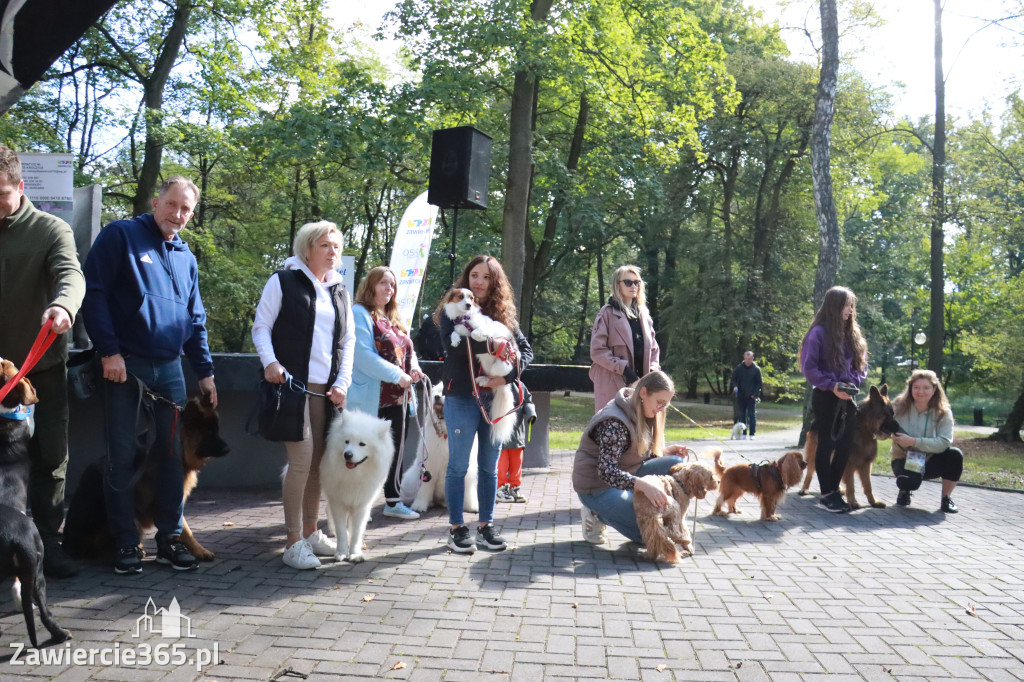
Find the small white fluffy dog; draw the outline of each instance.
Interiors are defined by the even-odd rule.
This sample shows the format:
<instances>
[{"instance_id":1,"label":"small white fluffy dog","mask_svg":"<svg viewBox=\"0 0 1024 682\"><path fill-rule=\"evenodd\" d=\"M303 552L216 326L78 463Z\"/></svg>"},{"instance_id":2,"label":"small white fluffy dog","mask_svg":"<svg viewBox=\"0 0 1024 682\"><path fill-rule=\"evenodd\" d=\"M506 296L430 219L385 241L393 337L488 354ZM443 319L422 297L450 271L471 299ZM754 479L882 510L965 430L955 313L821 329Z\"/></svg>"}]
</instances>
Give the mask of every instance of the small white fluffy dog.
<instances>
[{"instance_id":1,"label":"small white fluffy dog","mask_svg":"<svg viewBox=\"0 0 1024 682\"><path fill-rule=\"evenodd\" d=\"M473 340L495 344L510 343L516 358L519 354L512 332L503 324L483 314L476 303L473 293L467 289L452 289L446 295L444 307L445 314L453 323L455 328L451 336L451 345L457 349L463 337L470 336ZM490 418L500 420L491 426L491 440L499 445L508 439L515 427L515 415L509 413L515 405L512 387L507 384L493 390L493 399L490 409ZM515 366L505 359L505 354L497 350L499 357L488 352L475 354L485 376L476 377L477 385L483 385L489 377L503 377L515 370Z\"/></svg>"},{"instance_id":2,"label":"small white fluffy dog","mask_svg":"<svg viewBox=\"0 0 1024 682\"><path fill-rule=\"evenodd\" d=\"M730 440L740 440L742 435L744 431L747 427L745 423L741 422L736 422L733 427L731 433Z\"/></svg>"},{"instance_id":3,"label":"small white fluffy dog","mask_svg":"<svg viewBox=\"0 0 1024 682\"><path fill-rule=\"evenodd\" d=\"M425 451L422 462L418 458L416 464L408 468L401 478L401 489L402 501L415 511L423 513L432 505L436 504L447 507L445 488L445 480L449 456L446 424L443 412L442 384L437 384L432 387L430 403L427 407L427 424L422 435ZM476 495L478 466L476 441L474 443L465 480L464 512L475 513L479 510Z\"/></svg>"},{"instance_id":4,"label":"small white fluffy dog","mask_svg":"<svg viewBox=\"0 0 1024 682\"><path fill-rule=\"evenodd\" d=\"M390 431L390 422L355 410L345 410L332 422L320 468L321 490L328 503L328 512L337 541L336 560L357 563L363 561L363 537L373 503L380 493L393 459L394 445Z\"/></svg>"}]
</instances>

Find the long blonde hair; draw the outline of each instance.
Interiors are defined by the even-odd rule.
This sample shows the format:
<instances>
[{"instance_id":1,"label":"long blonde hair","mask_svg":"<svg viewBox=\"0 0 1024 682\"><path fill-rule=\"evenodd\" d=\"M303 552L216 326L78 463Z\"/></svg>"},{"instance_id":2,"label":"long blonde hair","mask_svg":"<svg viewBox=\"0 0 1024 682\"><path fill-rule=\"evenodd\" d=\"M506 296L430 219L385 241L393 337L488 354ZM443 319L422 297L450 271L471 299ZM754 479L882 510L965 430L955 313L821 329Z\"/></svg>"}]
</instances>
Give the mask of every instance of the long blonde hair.
<instances>
[{"instance_id":1,"label":"long blonde hair","mask_svg":"<svg viewBox=\"0 0 1024 682\"><path fill-rule=\"evenodd\" d=\"M927 380L935 389L927 407L929 411L936 410L936 422L946 413L951 413L951 407L943 388L937 376L933 371L926 369L916 369L907 380L904 388L898 396L891 401L896 416L909 414L910 406L914 403L912 391L913 384L919 380Z\"/></svg>"},{"instance_id":2,"label":"long blonde hair","mask_svg":"<svg viewBox=\"0 0 1024 682\"><path fill-rule=\"evenodd\" d=\"M639 380L634 386L630 401L630 405L635 415L637 440L637 452L642 455L649 450L660 456L664 452L665 440L665 423L666 413L663 409L651 420L645 416L642 402L641 389L647 394L668 391L674 394L675 390L673 381L668 375L658 370L653 370Z\"/></svg>"},{"instance_id":3,"label":"long blonde hair","mask_svg":"<svg viewBox=\"0 0 1024 682\"><path fill-rule=\"evenodd\" d=\"M614 271L612 279L612 297L619 305L628 317L643 319L645 317L649 317L649 311L646 305L645 283L641 276L639 268L633 265L624 265L619 267ZM628 306L622 297L619 284L630 273L640 282L636 296Z\"/></svg>"},{"instance_id":4,"label":"long blonde hair","mask_svg":"<svg viewBox=\"0 0 1024 682\"><path fill-rule=\"evenodd\" d=\"M398 309L397 298L397 278L391 268L386 266L378 266L370 270L358 286L355 298L355 302L365 307L375 320L382 314L391 324L395 328L399 330L404 334L407 330L402 322ZM386 274L390 274L395 282L395 293L384 307L383 310L379 310L376 303L376 287Z\"/></svg>"}]
</instances>

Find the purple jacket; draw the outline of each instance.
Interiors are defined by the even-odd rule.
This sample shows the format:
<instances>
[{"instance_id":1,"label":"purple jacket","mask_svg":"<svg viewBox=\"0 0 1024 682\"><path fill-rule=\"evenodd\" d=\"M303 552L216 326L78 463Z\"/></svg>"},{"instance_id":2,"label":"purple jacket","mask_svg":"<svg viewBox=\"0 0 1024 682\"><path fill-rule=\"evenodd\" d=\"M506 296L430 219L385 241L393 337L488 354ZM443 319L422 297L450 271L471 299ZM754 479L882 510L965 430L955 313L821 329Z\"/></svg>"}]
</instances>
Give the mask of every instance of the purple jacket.
<instances>
[{"instance_id":1,"label":"purple jacket","mask_svg":"<svg viewBox=\"0 0 1024 682\"><path fill-rule=\"evenodd\" d=\"M867 375L867 366L862 370L853 369L853 355L849 348L844 345L843 367L840 372L830 366L825 354L826 330L820 325L812 328L808 333L803 342L801 372L813 387L821 390L830 391L841 381L849 383L859 387Z\"/></svg>"},{"instance_id":2,"label":"purple jacket","mask_svg":"<svg viewBox=\"0 0 1024 682\"><path fill-rule=\"evenodd\" d=\"M628 320L624 312L611 304L606 304L600 310L595 320L591 336L590 353L592 364L589 375L594 385L595 411L604 407L626 384L623 374L626 367L634 365L632 333ZM651 371L660 369L660 351L655 335L651 318L645 315L642 320L645 356L642 360L643 375Z\"/></svg>"}]
</instances>

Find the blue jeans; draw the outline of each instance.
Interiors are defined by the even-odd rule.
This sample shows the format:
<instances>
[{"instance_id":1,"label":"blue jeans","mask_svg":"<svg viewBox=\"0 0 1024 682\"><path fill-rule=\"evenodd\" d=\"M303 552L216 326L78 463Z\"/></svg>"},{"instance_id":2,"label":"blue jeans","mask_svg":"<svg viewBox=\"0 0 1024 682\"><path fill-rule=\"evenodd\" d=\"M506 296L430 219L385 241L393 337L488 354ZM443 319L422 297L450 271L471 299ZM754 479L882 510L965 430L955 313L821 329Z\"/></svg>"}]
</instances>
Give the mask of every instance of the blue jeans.
<instances>
[{"instance_id":1,"label":"blue jeans","mask_svg":"<svg viewBox=\"0 0 1024 682\"><path fill-rule=\"evenodd\" d=\"M621 490L614 487L594 493L578 493L578 497L584 505L597 515L598 519L634 542L642 543L642 537L637 525L633 502L634 494L632 490ZM634 475L640 477L647 475L667 475L670 468L676 464L686 463L686 459L676 456L664 456L654 458L644 463Z\"/></svg>"},{"instance_id":2,"label":"blue jeans","mask_svg":"<svg viewBox=\"0 0 1024 682\"><path fill-rule=\"evenodd\" d=\"M137 419L139 412L140 388L133 374L155 393L179 405L185 404L186 392L180 359L158 361L129 356L124 358L129 380L123 384L104 380L105 420L107 448L104 488L108 525L117 547L137 545L140 539L136 528L133 479L136 472L136 459L139 445ZM149 457L155 458L155 504L154 521L160 537L181 535L182 527L184 478L180 434L181 423L174 408L162 402L154 401L155 438Z\"/></svg>"},{"instance_id":3,"label":"blue jeans","mask_svg":"<svg viewBox=\"0 0 1024 682\"><path fill-rule=\"evenodd\" d=\"M453 525L464 524L463 511L465 496L465 477L468 471L469 459L474 439L478 441L478 467L477 492L480 523L492 522L497 485L497 463L500 453L500 445L491 441L491 425L483 416L474 398L448 395L444 401L444 414L448 432L449 459L445 481L445 491L449 513L449 522Z\"/></svg>"},{"instance_id":4,"label":"blue jeans","mask_svg":"<svg viewBox=\"0 0 1024 682\"><path fill-rule=\"evenodd\" d=\"M747 432L751 436L755 435L756 431L756 407L757 401L755 397L749 397L743 398L737 397L737 401L739 405L740 419L747 427Z\"/></svg>"}]
</instances>

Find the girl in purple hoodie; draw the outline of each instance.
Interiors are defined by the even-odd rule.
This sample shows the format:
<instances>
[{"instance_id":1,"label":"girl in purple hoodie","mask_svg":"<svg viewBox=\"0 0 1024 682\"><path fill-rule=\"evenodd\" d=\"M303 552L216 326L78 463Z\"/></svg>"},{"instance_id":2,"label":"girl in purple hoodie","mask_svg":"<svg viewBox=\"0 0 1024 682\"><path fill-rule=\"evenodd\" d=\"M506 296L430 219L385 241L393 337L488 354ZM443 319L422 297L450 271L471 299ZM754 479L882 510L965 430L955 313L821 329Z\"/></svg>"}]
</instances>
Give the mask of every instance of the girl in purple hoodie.
<instances>
[{"instance_id":1,"label":"girl in purple hoodie","mask_svg":"<svg viewBox=\"0 0 1024 682\"><path fill-rule=\"evenodd\" d=\"M802 374L813 387L812 398L813 428L819 436L815 464L821 495L818 504L827 511L841 513L851 511L838 489L851 450L856 429L856 403L853 396L866 376L868 364L867 346L856 320L856 295L847 287L835 286L828 290L801 345L799 356Z\"/></svg>"}]
</instances>

